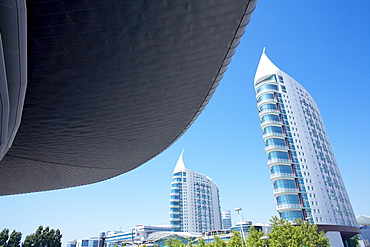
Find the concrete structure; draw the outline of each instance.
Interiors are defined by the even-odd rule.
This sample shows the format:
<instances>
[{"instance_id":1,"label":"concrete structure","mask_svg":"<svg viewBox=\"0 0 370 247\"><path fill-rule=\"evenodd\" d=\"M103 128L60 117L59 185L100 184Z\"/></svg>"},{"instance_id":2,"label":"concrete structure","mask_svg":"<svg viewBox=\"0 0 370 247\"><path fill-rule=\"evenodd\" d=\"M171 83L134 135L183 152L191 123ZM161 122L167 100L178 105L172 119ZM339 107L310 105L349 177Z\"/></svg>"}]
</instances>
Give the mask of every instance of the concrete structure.
<instances>
[{"instance_id":1,"label":"concrete structure","mask_svg":"<svg viewBox=\"0 0 370 247\"><path fill-rule=\"evenodd\" d=\"M321 230L326 231L333 246L341 246L342 238L347 239L358 233L359 229L332 150L318 106L310 95L298 82L275 66L263 51L255 76L254 83L261 127L266 154L268 158L268 165L271 172L270 177L274 187L274 193L277 203L277 209L281 217L287 220L292 221L298 218L317 224Z\"/></svg>"},{"instance_id":2,"label":"concrete structure","mask_svg":"<svg viewBox=\"0 0 370 247\"><path fill-rule=\"evenodd\" d=\"M0 110L0 174L3 178L0 183L0 195L6 195L64 188L98 182L121 174L137 167L165 150L186 131L205 107L223 76L255 8L256 0L237 1L231 0L201 1L161 1L81 0L0 0Z\"/></svg>"},{"instance_id":3,"label":"concrete structure","mask_svg":"<svg viewBox=\"0 0 370 247\"><path fill-rule=\"evenodd\" d=\"M366 247L370 246L370 216L360 215L356 217L356 219L360 227L362 238L362 242L363 246L367 246Z\"/></svg>"},{"instance_id":4,"label":"concrete structure","mask_svg":"<svg viewBox=\"0 0 370 247\"><path fill-rule=\"evenodd\" d=\"M218 186L207 176L193 171L185 167L183 159L183 152L182 152L173 171L173 177L171 185L170 200L170 220L171 230L177 232L194 232L198 233L221 229L221 218Z\"/></svg>"},{"instance_id":5,"label":"concrete structure","mask_svg":"<svg viewBox=\"0 0 370 247\"><path fill-rule=\"evenodd\" d=\"M232 227L231 215L231 211L229 210L225 210L221 211L222 226L222 230L223 229L225 230L230 229L230 227Z\"/></svg>"},{"instance_id":6,"label":"concrete structure","mask_svg":"<svg viewBox=\"0 0 370 247\"><path fill-rule=\"evenodd\" d=\"M168 226L159 225L153 226L141 225L137 225L129 231L109 231L101 233L101 236L104 236L105 240L105 246L108 247L113 247L117 245L121 246L130 244L134 243L135 244L141 244L147 241L149 236L153 233L156 232L170 232L170 227Z\"/></svg>"}]
</instances>

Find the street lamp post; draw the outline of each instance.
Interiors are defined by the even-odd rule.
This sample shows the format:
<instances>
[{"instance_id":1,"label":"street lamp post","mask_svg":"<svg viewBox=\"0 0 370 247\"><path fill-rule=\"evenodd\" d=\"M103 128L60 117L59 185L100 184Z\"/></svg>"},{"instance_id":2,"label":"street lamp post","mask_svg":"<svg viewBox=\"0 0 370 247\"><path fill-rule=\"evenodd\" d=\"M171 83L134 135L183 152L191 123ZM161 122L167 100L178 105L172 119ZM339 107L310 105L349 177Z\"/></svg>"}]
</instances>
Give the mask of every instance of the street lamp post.
<instances>
[{"instance_id":1,"label":"street lamp post","mask_svg":"<svg viewBox=\"0 0 370 247\"><path fill-rule=\"evenodd\" d=\"M237 210L239 219L241 231L243 242L243 243L246 247L246 243L243 227L242 225L243 223L240 216L240 211L243 209L241 208L235 208L235 210L236 212Z\"/></svg>"},{"instance_id":2,"label":"street lamp post","mask_svg":"<svg viewBox=\"0 0 370 247\"><path fill-rule=\"evenodd\" d=\"M131 238L131 246L134 246L134 232L133 234L134 228L131 228L132 233Z\"/></svg>"}]
</instances>

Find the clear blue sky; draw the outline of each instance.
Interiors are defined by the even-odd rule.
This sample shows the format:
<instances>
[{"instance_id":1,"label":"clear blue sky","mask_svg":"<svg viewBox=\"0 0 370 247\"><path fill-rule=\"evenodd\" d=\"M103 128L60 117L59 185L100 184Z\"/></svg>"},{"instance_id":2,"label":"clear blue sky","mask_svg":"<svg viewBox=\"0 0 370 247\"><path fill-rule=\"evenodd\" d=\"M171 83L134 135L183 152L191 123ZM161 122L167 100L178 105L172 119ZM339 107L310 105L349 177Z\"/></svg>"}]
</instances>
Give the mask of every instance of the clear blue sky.
<instances>
[{"instance_id":1,"label":"clear blue sky","mask_svg":"<svg viewBox=\"0 0 370 247\"><path fill-rule=\"evenodd\" d=\"M321 111L337 161L356 215L370 215L370 158L369 128L370 116L369 101L370 83L368 75L370 68L370 27L368 17L370 0L348 1L266 1L260 0L240 45L221 83L207 107L190 129L173 145L163 153L137 169L110 180L91 185L55 191L0 197L1 212L0 230L5 227L20 231L27 235L34 232L39 225L62 229L63 243L75 239L93 237L105 230L127 230L137 224L159 224L168 223L168 203L172 172L181 150L185 148L184 159L186 167L209 176L219 185L222 209L243 208L244 219L268 224L268 219L277 212L261 136L253 86L253 78L263 47L266 47L266 53L275 64L302 84L314 98ZM237 221L237 216L233 213L233 222Z\"/></svg>"}]
</instances>

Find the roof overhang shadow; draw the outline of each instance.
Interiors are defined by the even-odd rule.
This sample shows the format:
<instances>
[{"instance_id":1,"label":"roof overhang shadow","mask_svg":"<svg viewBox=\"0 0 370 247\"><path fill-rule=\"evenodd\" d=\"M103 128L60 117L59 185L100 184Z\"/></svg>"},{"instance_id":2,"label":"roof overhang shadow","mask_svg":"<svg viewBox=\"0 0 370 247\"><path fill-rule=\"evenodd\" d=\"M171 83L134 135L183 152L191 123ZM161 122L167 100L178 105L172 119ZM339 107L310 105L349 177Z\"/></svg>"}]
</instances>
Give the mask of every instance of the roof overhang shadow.
<instances>
[{"instance_id":1,"label":"roof overhang shadow","mask_svg":"<svg viewBox=\"0 0 370 247\"><path fill-rule=\"evenodd\" d=\"M219 0L215 1L167 1L73 0L47 1L27 0L27 49L28 81L21 124L12 146L0 163L0 195L6 195L64 188L98 182L121 174L137 167L162 152L180 137L190 126L205 107L221 79L242 36L256 4L256 0L248 1ZM3 21L0 25L4 26L8 23ZM11 65L5 64L5 70Z\"/></svg>"}]
</instances>

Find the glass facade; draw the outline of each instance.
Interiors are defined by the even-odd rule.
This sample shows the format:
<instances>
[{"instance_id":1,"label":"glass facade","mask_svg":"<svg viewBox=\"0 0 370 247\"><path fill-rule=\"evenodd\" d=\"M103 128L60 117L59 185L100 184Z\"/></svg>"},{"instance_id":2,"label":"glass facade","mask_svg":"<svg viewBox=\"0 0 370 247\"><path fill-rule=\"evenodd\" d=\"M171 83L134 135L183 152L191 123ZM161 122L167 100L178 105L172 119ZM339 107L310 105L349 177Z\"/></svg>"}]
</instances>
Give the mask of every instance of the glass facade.
<instances>
[{"instance_id":1,"label":"glass facade","mask_svg":"<svg viewBox=\"0 0 370 247\"><path fill-rule=\"evenodd\" d=\"M304 219L312 214L308 203L304 203L304 198L307 198L305 185L299 182L303 180L295 148L292 134L290 124L286 115L286 107L282 99L283 98L279 89L279 83L285 83L282 76L273 75L265 79L257 82L255 87L257 96L257 101L260 119L263 125L262 130L264 137L265 148L268 159L274 191L277 201L277 207L281 217L287 220L293 220L299 218ZM286 91L285 85L283 90Z\"/></svg>"}]
</instances>

